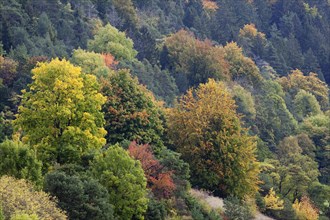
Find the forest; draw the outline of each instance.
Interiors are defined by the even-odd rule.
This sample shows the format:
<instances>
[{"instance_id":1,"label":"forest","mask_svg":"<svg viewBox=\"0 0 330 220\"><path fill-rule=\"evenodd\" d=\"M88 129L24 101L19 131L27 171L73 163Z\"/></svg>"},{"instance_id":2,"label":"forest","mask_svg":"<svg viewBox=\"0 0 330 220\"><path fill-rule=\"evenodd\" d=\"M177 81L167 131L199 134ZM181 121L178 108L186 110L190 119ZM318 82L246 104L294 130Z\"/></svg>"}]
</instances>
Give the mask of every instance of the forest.
<instances>
[{"instance_id":1,"label":"forest","mask_svg":"<svg viewBox=\"0 0 330 220\"><path fill-rule=\"evenodd\" d=\"M131 219L162 220L254 220L258 214L274 219L293 220L330 220L330 0L0 0L0 220L127 220ZM222 208L214 208L204 199L194 196L193 190L222 199L224 204Z\"/></svg>"}]
</instances>

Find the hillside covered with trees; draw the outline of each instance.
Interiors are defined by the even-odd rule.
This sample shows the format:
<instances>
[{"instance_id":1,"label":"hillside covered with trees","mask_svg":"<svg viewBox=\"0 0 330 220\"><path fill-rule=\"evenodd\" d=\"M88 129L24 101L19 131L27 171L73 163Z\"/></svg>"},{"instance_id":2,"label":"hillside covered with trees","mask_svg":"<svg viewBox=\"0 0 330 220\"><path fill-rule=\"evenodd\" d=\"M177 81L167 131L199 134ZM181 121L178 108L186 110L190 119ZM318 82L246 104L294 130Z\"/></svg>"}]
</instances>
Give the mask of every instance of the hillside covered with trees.
<instances>
[{"instance_id":1,"label":"hillside covered with trees","mask_svg":"<svg viewBox=\"0 0 330 220\"><path fill-rule=\"evenodd\" d=\"M330 70L330 1L324 0L73 0L0 0L0 220L85 219L154 219L158 220L173 219L216 220L253 219L257 211L275 219L296 220L330 220L330 104L329 100ZM214 209L190 193L191 187L224 199L224 209Z\"/></svg>"}]
</instances>

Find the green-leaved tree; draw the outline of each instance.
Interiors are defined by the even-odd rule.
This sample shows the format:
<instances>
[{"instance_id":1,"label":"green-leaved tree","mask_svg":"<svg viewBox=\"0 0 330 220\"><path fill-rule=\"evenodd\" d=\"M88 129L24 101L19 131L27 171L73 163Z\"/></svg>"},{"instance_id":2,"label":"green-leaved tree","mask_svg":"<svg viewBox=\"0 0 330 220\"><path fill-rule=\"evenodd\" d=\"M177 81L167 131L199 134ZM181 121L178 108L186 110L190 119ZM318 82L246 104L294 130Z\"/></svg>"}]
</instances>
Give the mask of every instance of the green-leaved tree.
<instances>
[{"instance_id":1,"label":"green-leaved tree","mask_svg":"<svg viewBox=\"0 0 330 220\"><path fill-rule=\"evenodd\" d=\"M118 61L125 60L130 61L134 59L138 52L133 48L133 41L129 38L127 38L125 33L120 31L114 27L108 24L103 27L99 28L93 39L88 42L88 50L93 51L99 53L109 53L115 56Z\"/></svg>"},{"instance_id":2,"label":"green-leaved tree","mask_svg":"<svg viewBox=\"0 0 330 220\"><path fill-rule=\"evenodd\" d=\"M109 202L114 205L114 212L115 218L124 220L127 219L142 219L147 209L148 200L146 187L147 183L143 170L139 161L135 160L129 156L128 152L118 145L114 145L109 147L105 152L95 157L93 162L91 165L91 171L94 176L109 192Z\"/></svg>"}]
</instances>

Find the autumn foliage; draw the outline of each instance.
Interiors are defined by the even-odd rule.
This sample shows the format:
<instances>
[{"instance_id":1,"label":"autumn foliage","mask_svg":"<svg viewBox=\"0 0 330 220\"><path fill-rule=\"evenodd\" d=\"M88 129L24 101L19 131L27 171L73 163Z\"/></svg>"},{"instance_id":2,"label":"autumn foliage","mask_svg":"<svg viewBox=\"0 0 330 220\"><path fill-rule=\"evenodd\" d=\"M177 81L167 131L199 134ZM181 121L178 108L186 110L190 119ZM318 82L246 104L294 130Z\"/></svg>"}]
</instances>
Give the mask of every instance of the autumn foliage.
<instances>
[{"instance_id":1,"label":"autumn foliage","mask_svg":"<svg viewBox=\"0 0 330 220\"><path fill-rule=\"evenodd\" d=\"M19 180L9 176L2 176L0 179L0 200L2 203L3 213L6 219L17 214L22 213L31 215L36 214L39 219L58 220L66 220L67 218L66 214L62 210L57 207L56 200L46 193L42 191L37 191L34 189L32 184L23 179Z\"/></svg>"},{"instance_id":2,"label":"autumn foliage","mask_svg":"<svg viewBox=\"0 0 330 220\"><path fill-rule=\"evenodd\" d=\"M239 119L236 113L236 107L235 102L231 97L224 84L210 79L208 83L202 84L196 89L188 90L187 94L181 97L177 106L168 112L169 130L168 128L169 135L177 151L182 154L182 158L189 163L191 171L191 179L192 183L204 189L213 190L225 196L232 195L239 197L246 195L253 195L257 190L259 168L254 154L255 150L255 145L254 138L248 135L246 131L241 127Z\"/></svg>"},{"instance_id":3,"label":"autumn foliage","mask_svg":"<svg viewBox=\"0 0 330 220\"><path fill-rule=\"evenodd\" d=\"M206 83L209 78L221 79L225 80L229 79L229 72L227 63L224 58L224 51L222 47L214 46L211 41L206 39L202 41L198 39L191 33L184 30L181 30L176 33L170 36L165 39L165 45L167 52L167 58L170 64L169 68L175 70L176 75L183 74L188 80L188 86L196 86L200 83Z\"/></svg>"},{"instance_id":4,"label":"autumn foliage","mask_svg":"<svg viewBox=\"0 0 330 220\"><path fill-rule=\"evenodd\" d=\"M269 192L264 198L265 203L266 207L266 209L278 210L282 210L284 208L283 203L284 205L284 201L282 200L277 196L276 195L276 194L272 187Z\"/></svg>"},{"instance_id":5,"label":"autumn foliage","mask_svg":"<svg viewBox=\"0 0 330 220\"><path fill-rule=\"evenodd\" d=\"M291 72L288 76L279 78L278 81L286 92L288 92L291 96L295 96L302 89L310 93L315 96L317 100L320 104L323 110L324 109L329 105L328 89L327 85L323 81L318 78L316 73L309 73L309 75L304 75L304 73L298 69L296 69Z\"/></svg>"},{"instance_id":6,"label":"autumn foliage","mask_svg":"<svg viewBox=\"0 0 330 220\"><path fill-rule=\"evenodd\" d=\"M0 57L0 77L5 85L11 85L16 77L17 77L17 70L18 62L15 61L9 58L5 58L1 56Z\"/></svg>"},{"instance_id":7,"label":"autumn foliage","mask_svg":"<svg viewBox=\"0 0 330 220\"><path fill-rule=\"evenodd\" d=\"M161 165L159 161L155 157L149 145L140 145L135 142L131 142L128 150L130 155L137 160L139 160L141 163L147 179L147 187L151 189L154 194L159 198L169 198L172 194L176 187L172 179L173 171L167 171L165 167Z\"/></svg>"},{"instance_id":8,"label":"autumn foliage","mask_svg":"<svg viewBox=\"0 0 330 220\"><path fill-rule=\"evenodd\" d=\"M256 24L247 24L239 31L239 35L243 37L257 38L258 37L262 39L265 39L265 34L260 32L259 33L255 25Z\"/></svg>"},{"instance_id":9,"label":"autumn foliage","mask_svg":"<svg viewBox=\"0 0 330 220\"><path fill-rule=\"evenodd\" d=\"M310 220L317 220L318 218L318 209L312 204L310 200L307 196L303 196L300 201L299 203L297 199L292 206L295 212L298 219L301 220L307 219Z\"/></svg>"},{"instance_id":10,"label":"autumn foliage","mask_svg":"<svg viewBox=\"0 0 330 220\"><path fill-rule=\"evenodd\" d=\"M211 11L216 11L219 7L215 1L209 0L203 0L202 2L204 10L205 9Z\"/></svg>"},{"instance_id":11,"label":"autumn foliage","mask_svg":"<svg viewBox=\"0 0 330 220\"><path fill-rule=\"evenodd\" d=\"M118 63L119 62L115 60L114 56L109 53L102 53L102 56L107 67L111 68L111 69L115 67Z\"/></svg>"}]
</instances>

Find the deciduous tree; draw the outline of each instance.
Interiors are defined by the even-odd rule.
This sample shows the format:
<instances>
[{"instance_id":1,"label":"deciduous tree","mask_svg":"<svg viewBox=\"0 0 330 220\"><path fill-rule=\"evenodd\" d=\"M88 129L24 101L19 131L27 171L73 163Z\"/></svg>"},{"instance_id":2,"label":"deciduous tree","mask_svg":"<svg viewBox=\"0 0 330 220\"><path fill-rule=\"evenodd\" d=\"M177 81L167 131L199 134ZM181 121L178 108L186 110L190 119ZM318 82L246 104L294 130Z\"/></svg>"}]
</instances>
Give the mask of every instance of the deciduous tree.
<instances>
[{"instance_id":1,"label":"deciduous tree","mask_svg":"<svg viewBox=\"0 0 330 220\"><path fill-rule=\"evenodd\" d=\"M300 202L297 200L294 202L293 207L294 210L298 219L298 220L302 220L306 219L311 220L317 220L319 215L318 212L318 211L311 202L309 198L305 196L302 198Z\"/></svg>"},{"instance_id":2,"label":"deciduous tree","mask_svg":"<svg viewBox=\"0 0 330 220\"><path fill-rule=\"evenodd\" d=\"M305 91L306 90L300 90L294 98L293 103L294 103L294 107L295 115L298 121L302 121L305 117L316 115L321 113L321 108L315 96L310 93Z\"/></svg>"},{"instance_id":3,"label":"deciduous tree","mask_svg":"<svg viewBox=\"0 0 330 220\"><path fill-rule=\"evenodd\" d=\"M192 178L191 179L193 184L203 188L211 190L223 195L234 195L242 198L245 195L253 195L258 188L258 178L259 168L254 153L256 146L254 138L248 135L246 130L242 128L238 117L236 113L236 108L234 100L226 89L223 83L218 83L212 80L205 84L201 84L197 89L188 91L188 93L181 98L178 105L168 113L169 135L177 151L181 153L184 160L190 164Z\"/></svg>"},{"instance_id":4,"label":"deciduous tree","mask_svg":"<svg viewBox=\"0 0 330 220\"><path fill-rule=\"evenodd\" d=\"M264 198L266 209L277 210L281 210L285 207L283 205L284 201L282 200L277 196L276 195L276 194L272 187L269 192Z\"/></svg>"},{"instance_id":5,"label":"deciduous tree","mask_svg":"<svg viewBox=\"0 0 330 220\"><path fill-rule=\"evenodd\" d=\"M188 88L192 86L198 86L199 83L207 83L208 78L221 79L229 79L228 65L224 59L224 51L222 47L213 46L210 40L206 40L202 41L195 38L193 34L183 30L180 31L170 36L165 39L163 52L165 60L163 63L163 67L167 67L175 72L175 76L180 91L183 92Z\"/></svg>"},{"instance_id":6,"label":"deciduous tree","mask_svg":"<svg viewBox=\"0 0 330 220\"><path fill-rule=\"evenodd\" d=\"M172 178L173 171L169 170L166 170L166 167L162 166L158 160L155 157L149 145L139 145L135 142L132 142L128 149L130 155L135 159L140 161L146 177L147 179L147 185L158 198L169 198L172 194L175 188L175 185Z\"/></svg>"},{"instance_id":7,"label":"deciduous tree","mask_svg":"<svg viewBox=\"0 0 330 220\"><path fill-rule=\"evenodd\" d=\"M159 152L163 146L161 138L164 129L162 120L163 114L160 108L150 92L146 88L139 84L136 78L132 78L128 70L119 70L105 78L101 79L101 91L108 99L103 107L106 123L105 128L108 133L106 137L109 144L115 144L124 140L135 141L139 143L145 144L149 143L154 145L155 154Z\"/></svg>"},{"instance_id":8,"label":"deciduous tree","mask_svg":"<svg viewBox=\"0 0 330 220\"><path fill-rule=\"evenodd\" d=\"M14 123L19 130L22 130L23 142L30 143L36 150L38 157L47 168L53 163L79 162L81 157L92 150L101 148L105 143L104 135L107 133L103 128L104 121L101 106L105 102L105 98L98 92L99 86L94 75L82 74L81 68L73 66L71 63L65 60L54 59L49 63L40 63L36 68L32 70L33 76L33 82L30 86L28 91L23 91L23 99L19 109L19 113Z\"/></svg>"},{"instance_id":9,"label":"deciduous tree","mask_svg":"<svg viewBox=\"0 0 330 220\"><path fill-rule=\"evenodd\" d=\"M0 201L2 202L3 212L6 219L8 219L13 215L20 212L25 214L32 215L37 215L39 219L62 220L66 220L67 218L64 212L58 208L56 202L49 195L44 192L40 191L35 191L32 185L24 180L18 180L14 178L7 176L2 176L0 179Z\"/></svg>"},{"instance_id":10,"label":"deciduous tree","mask_svg":"<svg viewBox=\"0 0 330 220\"><path fill-rule=\"evenodd\" d=\"M99 180L102 185L109 191L109 202L114 205L114 212L115 218L122 219L143 219L143 216L147 209L148 200L146 187L147 183L143 170L139 161L137 161L130 157L127 151L126 151L118 145L110 146L106 151L95 157L91 165L91 171L94 177Z\"/></svg>"},{"instance_id":11,"label":"deciduous tree","mask_svg":"<svg viewBox=\"0 0 330 220\"><path fill-rule=\"evenodd\" d=\"M131 61L136 58L137 52L133 47L133 41L129 38L127 38L125 33L118 30L114 27L108 24L103 27L99 28L93 39L88 42L88 50L93 51L99 53L109 53L113 55L118 61L124 60Z\"/></svg>"},{"instance_id":12,"label":"deciduous tree","mask_svg":"<svg viewBox=\"0 0 330 220\"><path fill-rule=\"evenodd\" d=\"M26 145L21 142L17 141L6 140L0 144L0 175L7 175L12 176L16 178L29 180L33 182L40 186L41 186L42 182L42 175L41 171L42 163L36 158L35 153L30 147L29 145Z\"/></svg>"},{"instance_id":13,"label":"deciduous tree","mask_svg":"<svg viewBox=\"0 0 330 220\"><path fill-rule=\"evenodd\" d=\"M278 82L282 85L283 89L287 92L293 97L302 89L314 95L321 106L323 110L324 109L328 106L329 106L329 90L326 84L317 77L317 74L313 73L308 74L310 75L305 75L299 70L297 69L292 71L292 73L285 77L278 78Z\"/></svg>"},{"instance_id":14,"label":"deciduous tree","mask_svg":"<svg viewBox=\"0 0 330 220\"><path fill-rule=\"evenodd\" d=\"M93 52L89 52L81 49L76 49L78 50L74 50L71 58L71 62L76 65L80 67L81 67L83 72L88 74L92 74L98 77L104 76L102 77L106 77L109 73L109 69L102 54L97 53Z\"/></svg>"}]
</instances>

